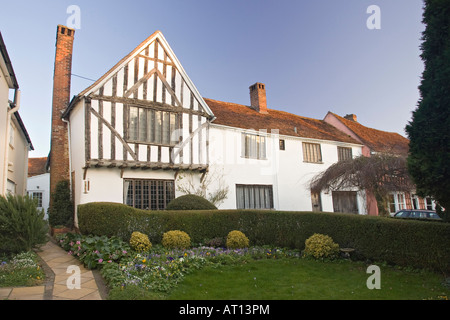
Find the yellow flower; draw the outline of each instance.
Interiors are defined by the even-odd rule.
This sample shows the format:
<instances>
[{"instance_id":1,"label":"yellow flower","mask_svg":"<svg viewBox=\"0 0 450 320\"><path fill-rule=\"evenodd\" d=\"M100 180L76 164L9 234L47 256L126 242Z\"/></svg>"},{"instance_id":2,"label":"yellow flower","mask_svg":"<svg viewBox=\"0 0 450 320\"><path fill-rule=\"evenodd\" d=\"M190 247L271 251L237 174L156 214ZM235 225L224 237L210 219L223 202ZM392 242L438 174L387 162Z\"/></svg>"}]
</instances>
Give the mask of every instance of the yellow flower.
<instances>
[{"instance_id":1,"label":"yellow flower","mask_svg":"<svg viewBox=\"0 0 450 320\"><path fill-rule=\"evenodd\" d=\"M142 261L144 264L146 261L145 257Z\"/></svg>"}]
</instances>

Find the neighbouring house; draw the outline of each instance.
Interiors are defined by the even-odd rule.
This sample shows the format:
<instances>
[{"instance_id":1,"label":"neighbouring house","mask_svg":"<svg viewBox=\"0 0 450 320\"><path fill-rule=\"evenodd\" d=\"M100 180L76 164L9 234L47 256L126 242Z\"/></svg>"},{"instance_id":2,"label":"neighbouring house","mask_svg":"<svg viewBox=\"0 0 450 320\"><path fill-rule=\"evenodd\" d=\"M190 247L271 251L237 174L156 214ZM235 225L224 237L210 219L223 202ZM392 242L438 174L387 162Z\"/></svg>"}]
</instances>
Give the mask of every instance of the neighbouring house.
<instances>
[{"instance_id":1,"label":"neighbouring house","mask_svg":"<svg viewBox=\"0 0 450 320\"><path fill-rule=\"evenodd\" d=\"M187 187L204 189L206 196L221 188L228 190L225 198L220 204L220 209L251 208L286 210L329 211L363 214L377 214L367 210L367 196L364 191L346 190L316 194L310 192L309 183L312 178L335 162L369 153L372 146L355 134L350 134L329 121L308 118L268 108L265 83L255 83L249 87L250 104L246 105L219 101L202 97L161 32L157 31L145 40L90 86L73 97L67 105L70 88L70 69L72 53L74 30L58 25L55 66L55 83L53 111L53 120L50 171L51 179L69 179L75 206L89 202L106 201L123 203L138 208L161 211L173 199L183 194ZM54 138L59 142L60 150L56 152ZM63 60L65 67L57 66Z\"/></svg>"},{"instance_id":2,"label":"neighbouring house","mask_svg":"<svg viewBox=\"0 0 450 320\"><path fill-rule=\"evenodd\" d=\"M29 151L34 150L30 138L23 122L19 114L20 102L20 94L18 82L1 33L0 34L0 195L12 194L25 195L26 191L28 160L28 155ZM13 95L13 102L8 98Z\"/></svg>"},{"instance_id":3,"label":"neighbouring house","mask_svg":"<svg viewBox=\"0 0 450 320\"><path fill-rule=\"evenodd\" d=\"M48 208L50 199L50 178L48 158L46 157L41 157L37 158L28 158L28 168L27 191L28 195L37 201L38 208L44 210L45 214L45 219L48 219L47 212Z\"/></svg>"},{"instance_id":4,"label":"neighbouring house","mask_svg":"<svg viewBox=\"0 0 450 320\"><path fill-rule=\"evenodd\" d=\"M397 133L383 131L367 127L358 122L356 114L348 114L343 117L329 111L323 120L334 126L363 145L362 150L363 155L369 157L375 153L387 153L405 157L408 155L409 145L409 140ZM389 202L387 207L391 215L397 211L403 209L422 209L435 210L435 202L430 197L422 198L413 193L403 192L393 192L389 194ZM367 195L367 206L368 214L374 215L378 215L378 207L373 195Z\"/></svg>"}]
</instances>

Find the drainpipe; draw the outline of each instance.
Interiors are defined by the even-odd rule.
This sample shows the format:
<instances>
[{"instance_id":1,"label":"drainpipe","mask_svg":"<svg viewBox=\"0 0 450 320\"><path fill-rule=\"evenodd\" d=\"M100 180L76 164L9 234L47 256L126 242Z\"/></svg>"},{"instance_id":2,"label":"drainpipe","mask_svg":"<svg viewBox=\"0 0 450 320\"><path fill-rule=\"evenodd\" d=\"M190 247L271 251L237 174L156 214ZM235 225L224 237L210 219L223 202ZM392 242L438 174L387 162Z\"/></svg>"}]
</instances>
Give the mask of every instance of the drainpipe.
<instances>
[{"instance_id":1,"label":"drainpipe","mask_svg":"<svg viewBox=\"0 0 450 320\"><path fill-rule=\"evenodd\" d=\"M5 141L4 164L4 177L2 194L6 195L7 190L8 170L8 166L9 146L10 128L11 128L10 124L11 118L14 113L19 110L20 106L20 89L19 91L16 87L14 94L14 98L13 107L7 111L7 115L6 132Z\"/></svg>"}]
</instances>

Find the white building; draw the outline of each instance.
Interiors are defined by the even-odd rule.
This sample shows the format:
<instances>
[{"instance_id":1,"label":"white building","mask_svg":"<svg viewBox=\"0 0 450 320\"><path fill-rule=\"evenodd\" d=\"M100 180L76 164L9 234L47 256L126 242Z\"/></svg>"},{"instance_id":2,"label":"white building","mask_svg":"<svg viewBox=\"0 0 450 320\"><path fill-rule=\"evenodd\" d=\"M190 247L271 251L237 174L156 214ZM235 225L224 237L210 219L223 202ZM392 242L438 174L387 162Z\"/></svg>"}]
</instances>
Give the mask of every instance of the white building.
<instances>
[{"instance_id":1,"label":"white building","mask_svg":"<svg viewBox=\"0 0 450 320\"><path fill-rule=\"evenodd\" d=\"M39 158L28 158L28 168L27 191L28 195L33 198L37 200L38 209L43 209L45 213L45 219L49 218L48 217L47 212L49 206L50 198L50 174L48 168L48 161L47 157L43 157Z\"/></svg>"},{"instance_id":2,"label":"white building","mask_svg":"<svg viewBox=\"0 0 450 320\"><path fill-rule=\"evenodd\" d=\"M13 194L22 195L26 194L27 171L28 159L28 153L33 147L29 135L19 114L20 102L20 95L19 86L4 41L0 32L0 195ZM13 102L8 98L13 95Z\"/></svg>"},{"instance_id":3,"label":"white building","mask_svg":"<svg viewBox=\"0 0 450 320\"><path fill-rule=\"evenodd\" d=\"M219 206L224 209L245 208L263 208L281 210L341 211L365 214L363 195L350 190L328 194L312 195L308 185L312 177L343 157L354 157L362 154L362 144L322 120L311 119L267 108L265 84L257 83L250 87L251 107L203 98L187 74L160 31L154 33L88 88L74 97L63 116L68 123L70 165L72 192L75 205L100 201L121 202L135 207L153 210L163 209L170 200L183 194L180 189L189 176L192 188L199 188L208 176L214 177L207 186L206 194L221 188L228 188L227 198Z\"/></svg>"}]
</instances>

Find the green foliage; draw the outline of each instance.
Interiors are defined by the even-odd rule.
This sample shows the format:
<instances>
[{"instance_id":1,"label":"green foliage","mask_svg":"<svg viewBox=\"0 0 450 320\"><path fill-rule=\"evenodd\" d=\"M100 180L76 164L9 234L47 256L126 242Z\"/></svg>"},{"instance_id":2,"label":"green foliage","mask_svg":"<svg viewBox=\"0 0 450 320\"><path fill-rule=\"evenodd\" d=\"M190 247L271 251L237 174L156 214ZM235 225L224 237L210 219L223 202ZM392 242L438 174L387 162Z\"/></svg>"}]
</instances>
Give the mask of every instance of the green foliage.
<instances>
[{"instance_id":1,"label":"green foliage","mask_svg":"<svg viewBox=\"0 0 450 320\"><path fill-rule=\"evenodd\" d=\"M116 237L96 236L86 236L78 234L68 233L59 238L59 245L69 253L79 259L88 269L94 269L110 263L116 262L128 256L130 251L130 248L128 244L122 240Z\"/></svg>"},{"instance_id":2,"label":"green foliage","mask_svg":"<svg viewBox=\"0 0 450 320\"><path fill-rule=\"evenodd\" d=\"M80 230L83 234L108 235L115 235L128 242L132 232L137 230L149 236L149 240L154 244L160 244L164 233L170 230L182 230L189 234L192 243L204 243L205 239L225 238L230 230L240 230L257 246L266 245L303 250L306 239L315 233L327 234L342 247L350 247L356 249L351 257L376 261L384 261L403 266L427 268L450 272L450 247L441 245L450 242L450 224L436 221L401 220L392 218L330 213L272 211L266 210L214 210L192 211L156 211L139 210L122 205L125 209L112 215L118 204L98 203L79 205L79 220Z\"/></svg>"},{"instance_id":3,"label":"green foliage","mask_svg":"<svg viewBox=\"0 0 450 320\"><path fill-rule=\"evenodd\" d=\"M174 199L167 205L166 210L213 210L218 208L206 199L200 196L192 194L187 194Z\"/></svg>"},{"instance_id":4,"label":"green foliage","mask_svg":"<svg viewBox=\"0 0 450 320\"><path fill-rule=\"evenodd\" d=\"M172 231L165 232L163 235L162 241L162 245L167 248L171 248L185 249L190 247L191 243L190 237L189 236L186 232L178 230L170 230Z\"/></svg>"},{"instance_id":5,"label":"green foliage","mask_svg":"<svg viewBox=\"0 0 450 320\"><path fill-rule=\"evenodd\" d=\"M51 194L52 199L51 206L48 212L50 225L54 227L62 225L70 228L73 227L73 204L71 198L69 185L69 181L65 180L57 183L55 190L55 192Z\"/></svg>"},{"instance_id":6,"label":"green foliage","mask_svg":"<svg viewBox=\"0 0 450 320\"><path fill-rule=\"evenodd\" d=\"M233 249L237 249L246 248L249 246L249 240L242 231L234 230L229 232L227 236L226 243L227 248Z\"/></svg>"},{"instance_id":7,"label":"green foliage","mask_svg":"<svg viewBox=\"0 0 450 320\"><path fill-rule=\"evenodd\" d=\"M5 197L0 195L0 252L9 253L18 253L24 251L28 251L47 242L48 225L44 218L44 211L37 209L36 201L27 196L17 196L9 195Z\"/></svg>"},{"instance_id":8,"label":"green foliage","mask_svg":"<svg viewBox=\"0 0 450 320\"><path fill-rule=\"evenodd\" d=\"M152 246L151 242L149 240L148 236L142 233L136 231L132 233L130 241L130 245L132 249L138 252L145 252L149 250Z\"/></svg>"},{"instance_id":9,"label":"green foliage","mask_svg":"<svg viewBox=\"0 0 450 320\"><path fill-rule=\"evenodd\" d=\"M450 190L449 186L450 176L450 137L449 133L450 121L450 1L444 0L426 0L424 9L423 22L426 27L423 33L422 53L421 57L424 62L424 70L419 88L421 96L417 108L413 113L412 119L406 127L406 131L410 140L410 153L408 159L408 169L417 187L417 193L421 196L431 196L447 211L437 211L444 220L450 221Z\"/></svg>"},{"instance_id":10,"label":"green foliage","mask_svg":"<svg viewBox=\"0 0 450 320\"><path fill-rule=\"evenodd\" d=\"M312 257L316 259L333 259L338 257L339 251L339 245L333 241L331 237L327 235L319 234L315 233L305 241L305 249L303 252L304 256L308 257Z\"/></svg>"}]
</instances>

